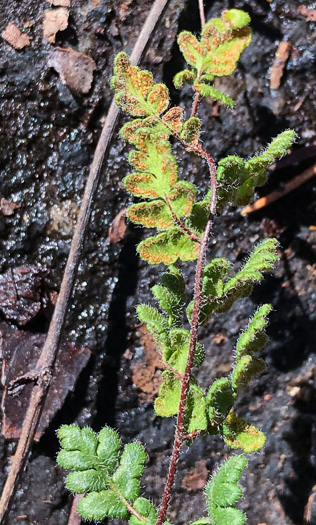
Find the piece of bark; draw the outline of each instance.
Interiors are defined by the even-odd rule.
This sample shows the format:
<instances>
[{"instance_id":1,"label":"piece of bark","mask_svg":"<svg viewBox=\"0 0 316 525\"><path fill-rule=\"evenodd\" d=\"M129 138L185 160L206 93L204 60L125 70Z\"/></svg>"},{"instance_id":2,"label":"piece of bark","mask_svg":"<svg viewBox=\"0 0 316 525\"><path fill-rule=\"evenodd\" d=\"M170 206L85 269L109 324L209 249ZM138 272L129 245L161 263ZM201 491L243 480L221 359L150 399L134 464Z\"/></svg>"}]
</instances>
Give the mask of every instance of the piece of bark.
<instances>
[{"instance_id":1,"label":"piece of bark","mask_svg":"<svg viewBox=\"0 0 316 525\"><path fill-rule=\"evenodd\" d=\"M30 41L28 36L24 33L12 22L7 25L5 29L2 33L1 35L3 39L16 49L19 50L23 49L25 47L30 45Z\"/></svg>"},{"instance_id":2,"label":"piece of bark","mask_svg":"<svg viewBox=\"0 0 316 525\"><path fill-rule=\"evenodd\" d=\"M93 73L96 67L95 61L89 56L69 48L65 48L57 47L50 55L48 61L48 66L54 68L59 73L62 83L68 86L72 90L76 92L86 94L90 90L93 78Z\"/></svg>"},{"instance_id":3,"label":"piece of bark","mask_svg":"<svg viewBox=\"0 0 316 525\"><path fill-rule=\"evenodd\" d=\"M291 52L292 44L288 41L282 41L279 46L275 56L275 60L272 65L270 73L270 89L277 90L280 86L286 64Z\"/></svg>"},{"instance_id":4,"label":"piece of bark","mask_svg":"<svg viewBox=\"0 0 316 525\"><path fill-rule=\"evenodd\" d=\"M228 341L228 338L225 336L220 332L219 332L212 337L212 342L217 345L219 345L223 343L224 342Z\"/></svg>"},{"instance_id":5,"label":"piece of bark","mask_svg":"<svg viewBox=\"0 0 316 525\"><path fill-rule=\"evenodd\" d=\"M316 20L316 9L310 9L303 5L300 5L297 10L299 14L300 14L304 17L306 21L311 22L315 22Z\"/></svg>"},{"instance_id":6,"label":"piece of bark","mask_svg":"<svg viewBox=\"0 0 316 525\"><path fill-rule=\"evenodd\" d=\"M70 6L70 0L45 0L54 6L57 6L66 7Z\"/></svg>"},{"instance_id":7,"label":"piece of bark","mask_svg":"<svg viewBox=\"0 0 316 525\"><path fill-rule=\"evenodd\" d=\"M130 0L127 2L123 2L120 7L119 12L119 17L120 21L125 21L127 17L129 8L129 4L132 2Z\"/></svg>"},{"instance_id":8,"label":"piece of bark","mask_svg":"<svg viewBox=\"0 0 316 525\"><path fill-rule=\"evenodd\" d=\"M26 411L28 406L34 382L37 378L38 373L36 367L45 339L45 334L34 334L19 330L12 330L9 325L1 322L0 329L1 340L0 349L2 356L2 375L1 382L4 388L2 403L3 418L2 433L5 438L19 438ZM44 404L43 410L35 438L37 442L56 413L62 406L68 393L74 390L77 379L89 360L91 353L89 349L77 347L62 340L55 367L54 376Z\"/></svg>"},{"instance_id":9,"label":"piece of bark","mask_svg":"<svg viewBox=\"0 0 316 525\"><path fill-rule=\"evenodd\" d=\"M126 208L122 210L115 216L115 217L109 229L108 235L108 239L109 243L114 244L118 242L123 238L126 231L127 226L126 223Z\"/></svg>"},{"instance_id":10,"label":"piece of bark","mask_svg":"<svg viewBox=\"0 0 316 525\"><path fill-rule=\"evenodd\" d=\"M10 216L14 214L15 209L20 208L20 206L18 203L12 202L9 201L4 198L1 198L0 201L0 213L5 216Z\"/></svg>"},{"instance_id":11,"label":"piece of bark","mask_svg":"<svg viewBox=\"0 0 316 525\"><path fill-rule=\"evenodd\" d=\"M135 364L133 371L133 382L139 391L139 399L141 404L152 402L158 393L161 382L161 374L163 367L159 354L155 346L154 340L143 324L137 331L137 335L141 342L144 353L144 362Z\"/></svg>"},{"instance_id":12,"label":"piece of bark","mask_svg":"<svg viewBox=\"0 0 316 525\"><path fill-rule=\"evenodd\" d=\"M191 473L184 477L182 481L182 487L189 491L199 490L203 488L208 480L209 472L206 466L206 460L201 460L195 463L195 470Z\"/></svg>"},{"instance_id":13,"label":"piece of bark","mask_svg":"<svg viewBox=\"0 0 316 525\"><path fill-rule=\"evenodd\" d=\"M68 25L68 21L69 13L67 9L62 7L52 10L45 11L44 15L43 30L43 39L50 43L55 43L56 37L57 32L62 31L66 29Z\"/></svg>"},{"instance_id":14,"label":"piece of bark","mask_svg":"<svg viewBox=\"0 0 316 525\"><path fill-rule=\"evenodd\" d=\"M20 325L24 325L37 315L42 306L41 299L41 287L44 271L34 266L20 266L9 270L0 276L0 311L6 319L11 321Z\"/></svg>"}]
</instances>

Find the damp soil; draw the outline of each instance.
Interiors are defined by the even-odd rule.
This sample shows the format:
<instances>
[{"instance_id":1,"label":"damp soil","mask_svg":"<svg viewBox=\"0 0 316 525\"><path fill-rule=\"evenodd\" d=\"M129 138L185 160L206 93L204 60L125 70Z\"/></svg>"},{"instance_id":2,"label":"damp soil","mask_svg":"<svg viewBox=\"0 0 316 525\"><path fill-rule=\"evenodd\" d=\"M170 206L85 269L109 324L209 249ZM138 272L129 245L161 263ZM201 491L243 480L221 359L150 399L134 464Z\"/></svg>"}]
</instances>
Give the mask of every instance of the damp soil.
<instances>
[{"instance_id":1,"label":"damp soil","mask_svg":"<svg viewBox=\"0 0 316 525\"><path fill-rule=\"evenodd\" d=\"M0 31L11 21L27 32L31 45L19 51L0 40L0 99L1 131L0 154L1 197L19 204L12 215L0 215L1 252L0 273L28 264L45 271L45 293L58 292L71 238L75 218L94 151L112 95L109 83L114 54L120 50L131 50L152 2L148 0L111 1L107 0L71 0L68 29L57 33L56 46L69 47L92 56L96 63L92 88L87 95L77 94L61 83L57 73L46 64L54 46L42 41L43 12L52 6L46 3L2 1ZM313 179L261 211L242 219L239 210L228 210L215 224L208 257L227 257L238 267L255 244L270 235L279 238L281 258L275 273L267 277L250 298L237 302L229 314L216 316L200 331L207 357L198 375L205 388L215 378L229 373L236 338L259 303L271 302L274 307L268 332L271 340L263 352L269 370L244 393L237 411L268 434L265 448L249 458L249 466L242 482L246 492L240 507L247 512L249 525L299 525L316 523L316 415L315 318L316 314L315 255L315 183ZM63 485L64 473L56 467L55 458L58 448L56 429L65 422L91 426L97 431L105 424L113 425L120 433L124 442L138 438L146 446L149 458L143 483L146 495L158 506L167 472L175 421L156 417L151 402L133 383L135 365L145 362L145 350L135 315L135 305L141 301L151 302L150 287L158 281L162 268L147 266L136 257L135 247L144 232L129 225L123 239L115 244L108 243L108 231L114 217L130 202L119 181L128 170L126 146L115 132L108 158L105 162L64 331L71 344L88 347L93 354L75 387L39 442L35 444L9 516L9 525L67 525L72 498ZM218 16L224 8L244 8L251 14L254 35L252 44L245 52L233 76L218 83L238 103L235 112L220 107L216 117L213 104L203 100L199 114L204 120L203 141L216 160L230 154L251 155L284 128L294 128L299 135L290 161L283 160L271 173L270 182L259 191L261 196L279 188L314 163L316 154L315 105L315 23L307 21L297 10L302 1L268 0L205 1L207 17ZM184 66L175 41L178 30L199 31L198 1L170 1L141 64L153 71L156 78L168 84L174 102L190 110L191 94L188 88L180 94L172 87L172 75ZM203 491L184 488L182 478L195 471L197 462L203 458L210 473L230 451L218 437L201 437L182 453L168 517L177 525L187 524L200 516L205 506ZM269 90L269 72L280 41L289 40L293 47L278 90ZM208 173L199 158L190 156L174 146L181 162L180 173L207 189ZM22 327L32 333L46 333L51 312L47 307ZM1 440L1 486L7 474L17 440ZM187 264L183 267L192 289L194 268Z\"/></svg>"}]
</instances>

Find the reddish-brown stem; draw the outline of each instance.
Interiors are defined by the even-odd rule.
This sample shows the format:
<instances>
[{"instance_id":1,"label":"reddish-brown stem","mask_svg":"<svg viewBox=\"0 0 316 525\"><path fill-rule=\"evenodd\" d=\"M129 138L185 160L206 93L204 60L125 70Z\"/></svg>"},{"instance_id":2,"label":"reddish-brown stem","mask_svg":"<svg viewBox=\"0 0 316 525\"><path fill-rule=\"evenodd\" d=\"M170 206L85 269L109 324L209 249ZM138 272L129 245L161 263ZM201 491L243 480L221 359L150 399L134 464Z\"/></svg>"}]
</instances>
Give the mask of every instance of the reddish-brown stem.
<instances>
[{"instance_id":1,"label":"reddish-brown stem","mask_svg":"<svg viewBox=\"0 0 316 525\"><path fill-rule=\"evenodd\" d=\"M201 68L198 72L197 77L193 86L195 93L192 106L191 114L191 118L196 116L201 97L201 96L198 90L200 83L201 78L203 70Z\"/></svg>"},{"instance_id":2,"label":"reddish-brown stem","mask_svg":"<svg viewBox=\"0 0 316 525\"><path fill-rule=\"evenodd\" d=\"M127 500L123 499L123 501L127 508L129 512L133 515L140 521L144 523L149 523L149 520L141 515L129 504Z\"/></svg>"},{"instance_id":3,"label":"reddish-brown stem","mask_svg":"<svg viewBox=\"0 0 316 525\"><path fill-rule=\"evenodd\" d=\"M177 371L171 367L171 366L166 363L163 362L163 367L168 370L172 372L174 374L181 380L183 379L183 374L178 371Z\"/></svg>"},{"instance_id":4,"label":"reddish-brown stem","mask_svg":"<svg viewBox=\"0 0 316 525\"><path fill-rule=\"evenodd\" d=\"M197 90L199 86L202 74L202 70L201 68L198 72L196 80L194 85L193 86L194 91L195 89L195 93L192 106L191 114L191 118L196 116L201 96L198 90Z\"/></svg>"},{"instance_id":5,"label":"reddish-brown stem","mask_svg":"<svg viewBox=\"0 0 316 525\"><path fill-rule=\"evenodd\" d=\"M194 151L200 155L207 161L210 172L212 193L210 205L209 216L200 246L200 250L196 268L193 311L192 314L191 335L188 358L185 371L184 376L181 382L181 390L179 408L172 455L167 479L161 505L158 516L157 525L162 525L165 520L166 513L170 499L171 490L175 477L177 464L183 443L185 439L184 431L184 425L185 409L191 373L198 334L199 316L201 300L202 282L202 276L209 237L213 224L216 207L217 190L216 167L213 159L200 144L186 149Z\"/></svg>"},{"instance_id":6,"label":"reddish-brown stem","mask_svg":"<svg viewBox=\"0 0 316 525\"><path fill-rule=\"evenodd\" d=\"M165 200L168 206L174 221L190 238L196 242L200 243L201 242L201 238L199 237L193 232L188 228L185 225L176 215L173 209L169 199L166 195Z\"/></svg>"},{"instance_id":7,"label":"reddish-brown stem","mask_svg":"<svg viewBox=\"0 0 316 525\"><path fill-rule=\"evenodd\" d=\"M195 117L197 113L198 107L200 100L200 93L196 91L194 97L191 114L191 117Z\"/></svg>"}]
</instances>

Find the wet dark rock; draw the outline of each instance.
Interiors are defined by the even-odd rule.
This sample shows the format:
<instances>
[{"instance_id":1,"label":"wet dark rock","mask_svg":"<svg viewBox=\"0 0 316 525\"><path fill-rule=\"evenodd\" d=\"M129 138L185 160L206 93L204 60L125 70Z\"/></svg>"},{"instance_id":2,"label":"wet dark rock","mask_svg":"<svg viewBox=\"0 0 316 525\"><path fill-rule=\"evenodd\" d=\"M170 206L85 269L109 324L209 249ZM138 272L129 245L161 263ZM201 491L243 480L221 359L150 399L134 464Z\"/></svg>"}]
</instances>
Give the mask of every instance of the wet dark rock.
<instances>
[{"instance_id":1,"label":"wet dark rock","mask_svg":"<svg viewBox=\"0 0 316 525\"><path fill-rule=\"evenodd\" d=\"M11 268L4 274L0 275L0 310L5 318L19 325L24 325L36 316L40 310L42 305L41 300L41 287L44 271L39 268L30 266L23 266L15 268Z\"/></svg>"},{"instance_id":2,"label":"wet dark rock","mask_svg":"<svg viewBox=\"0 0 316 525\"><path fill-rule=\"evenodd\" d=\"M58 45L91 55L96 63L92 88L88 95L74 94L60 82L56 73L46 66L52 47L42 43L43 12L50 4L31 1L14 3L15 23L21 28L27 19L34 22L29 31L31 46L18 52L0 41L0 108L2 127L0 144L1 196L22 206L12 216L0 217L1 241L0 266L2 274L10 267L37 265L51 270L44 280L50 292L58 291L71 240L71 229L49 232L48 226L53 206L63 207L67 200L79 206L92 157L112 95L109 85L114 54L122 49L131 50L148 12L150 2L134 0L122 21L119 16L121 2L105 2L91 10L92 1L73 0L70 7L69 28L56 36ZM313 179L296 191L252 216L242 219L237 210L229 210L215 225L208 257L226 257L238 267L255 244L268 235L277 235L283 250L276 275L267 277L251 298L240 301L229 314L217 316L200 332L207 356L198 377L206 388L213 379L226 373L232 363L232 352L238 336L258 304L271 301L274 307L269 328L270 343L262 353L269 366L267 373L247 389L239 402L238 413L268 433L267 446L252 458L243 483L246 493L241 505L246 510L250 524L299 525L303 520L304 510L313 492L315 459L315 421L314 392L309 383L307 401L290 397L285 388L296 376L313 373L316 293L313 277L316 235L310 228L315 222L315 187ZM109 245L107 238L112 219L131 201L119 184L130 168L127 163L127 148L115 132L109 156L104 166L74 291L67 317L65 332L70 342L91 348L93 357L77 385L33 452L9 519L12 524L18 523L18 516L27 515L26 521L48 525L67 525L70 497L61 484L63 474L56 468L55 459L58 444L54 431L62 422L91 425L97 430L107 422L118 428L124 441L139 438L148 446L150 457L143 483L147 494L158 506L168 466L175 420L158 420L150 405L139 406L138 394L131 380L134 363L122 356L127 349L139 349L136 333L135 305L142 301L154 304L148 289L159 279L161 268L149 267L137 259L134 245L146 234L140 229L129 226L121 243ZM239 66L227 86L238 100L235 112L219 107L219 117L211 117L211 105L205 99L198 114L204 121L203 143L217 160L223 156L237 154L247 157L262 149L269 140L284 128L293 127L299 136L295 149L302 152L298 160L272 173L269 183L258 192L263 196L316 162L314 154L304 158L305 146L312 147L316 137L314 122L315 46L313 23L304 21L293 2L257 0L219 0L205 3L208 17L218 16L224 8L245 8L253 18L254 42L244 53ZM191 90L177 91L172 85L173 74L185 65L175 43L179 28L199 32L198 2L172 0L155 33L142 64L153 71L156 79L167 83L174 100L189 113L191 106ZM183 452L169 516L179 525L198 519L196 509L205 509L203 492L187 493L181 486L181 480L200 458L205 458L210 471L230 452L220 438L201 438ZM287 37L295 48L286 66L277 103L269 88L269 72L279 43ZM181 163L180 174L207 187L209 174L200 159L185 153L175 144ZM3 468L0 479L3 484L13 444L0 440ZM3 4L0 32L11 19L12 2ZM183 265L191 289L193 280L193 266ZM214 334L223 333L228 340L215 344ZM298 449L298 435L303 445Z\"/></svg>"}]
</instances>

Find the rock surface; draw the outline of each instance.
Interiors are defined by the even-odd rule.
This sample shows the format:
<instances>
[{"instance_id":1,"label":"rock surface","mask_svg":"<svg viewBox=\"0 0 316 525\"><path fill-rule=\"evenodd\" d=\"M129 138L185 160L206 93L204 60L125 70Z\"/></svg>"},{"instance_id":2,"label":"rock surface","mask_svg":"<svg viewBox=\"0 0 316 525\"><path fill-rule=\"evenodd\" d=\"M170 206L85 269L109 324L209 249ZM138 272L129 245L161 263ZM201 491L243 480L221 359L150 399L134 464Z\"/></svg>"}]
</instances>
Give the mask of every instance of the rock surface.
<instances>
[{"instance_id":1,"label":"rock surface","mask_svg":"<svg viewBox=\"0 0 316 525\"><path fill-rule=\"evenodd\" d=\"M123 49L130 52L152 2L141 0L122 2L76 0L71 3L68 29L56 34L56 45L89 55L96 64L93 83L87 94L72 91L46 63L53 47L42 42L43 13L50 4L29 0L25 2L3 2L0 33L13 18L19 28L27 24L32 45L19 52L0 40L1 97L0 110L3 124L0 145L1 171L1 197L21 205L11 216L0 215L2 249L0 255L1 273L18 266L39 265L50 269L44 283L51 293L58 291L70 243L71 231L49 230L53 206L63 209L67 201L79 206L93 154L112 95L109 84L114 54ZM250 525L301 525L305 510L313 523L315 508L313 496L315 460L316 405L315 336L316 298L315 279L315 178L259 213L241 219L239 210L228 210L215 225L208 257L227 257L238 266L256 243L268 236L276 236L282 245L282 257L276 273L265 280L250 299L239 302L229 314L217 316L200 332L207 356L199 378L206 387L216 377L229 373L236 338L259 303L272 302L274 308L269 329L270 342L262 354L269 366L266 374L248 388L239 402L238 413L262 429L268 436L266 447L252 458L242 483L246 492L240 506L247 512ZM122 241L109 244L108 231L113 219L131 201L119 184L130 169L127 163L128 149L116 131L102 175L65 328L68 339L77 346L90 348L94 357L60 412L34 449L9 518L9 523L39 523L43 525L67 525L71 499L63 484L64 473L56 468L55 458L58 447L55 429L63 423L90 425L97 431L107 422L119 430L124 441L141 439L151 457L143 482L146 495L158 506L167 472L175 419L157 419L150 403L141 405L138 391L132 381L134 366L145 361L142 343L137 336L135 306L141 302L151 302L150 287L158 281L161 269L148 266L138 260L134 247L143 234L140 229L129 226ZM275 190L315 162L315 68L316 46L313 25L298 10L298 4L281 0L234 0L233 7L247 10L252 17L253 43L244 53L239 66L231 79L221 78L218 87L236 98L237 109L233 112L220 106L212 117L213 104L205 99L198 114L203 120L204 144L217 160L226 155L237 154L247 157L263 148L277 133L286 128L294 128L300 136L294 150L300 153L290 165L282 164L272 173L269 184L259 190L261 196ZM188 115L191 108L191 89L178 92L172 85L173 74L184 67L176 42L177 31L186 29L199 33L198 2L170 0L141 65L153 71L157 81L167 82L174 103L180 103ZM230 452L219 438L201 438L182 454L170 509L170 519L178 525L187 524L197 518L197 509L205 509L203 491L188 491L182 487L182 479L193 471L197 462L204 458L209 472ZM269 72L279 45L286 38L293 46L279 89L273 93L269 87ZM199 159L174 146L181 164L180 176L187 175L206 188L208 184L207 169ZM0 440L2 463L0 483L4 483L14 444ZM206 0L206 18L218 16L222 10L233 6L230 0ZM46 331L48 320L42 316L36 325L24 325L24 331ZM190 289L193 285L193 266L184 265Z\"/></svg>"}]
</instances>

